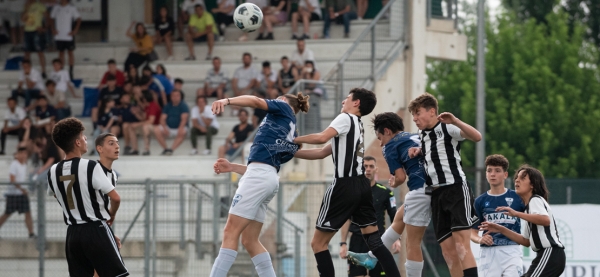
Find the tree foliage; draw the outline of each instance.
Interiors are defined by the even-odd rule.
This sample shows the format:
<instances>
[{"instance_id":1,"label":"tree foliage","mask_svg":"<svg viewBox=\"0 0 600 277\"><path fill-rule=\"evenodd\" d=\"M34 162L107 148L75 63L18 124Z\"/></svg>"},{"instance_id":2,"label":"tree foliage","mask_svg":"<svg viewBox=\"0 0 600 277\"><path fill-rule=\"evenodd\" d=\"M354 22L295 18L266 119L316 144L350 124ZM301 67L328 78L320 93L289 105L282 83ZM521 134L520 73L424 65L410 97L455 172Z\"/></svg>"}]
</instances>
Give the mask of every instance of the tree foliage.
<instances>
[{"instance_id":1,"label":"tree foliage","mask_svg":"<svg viewBox=\"0 0 600 277\"><path fill-rule=\"evenodd\" d=\"M600 166L595 157L600 157L600 145L597 141L600 137L600 73L595 64L597 60L597 50L584 39L585 27L578 25L570 26L568 15L562 12L548 14L546 24L536 24L536 20L518 21L513 12L499 15L494 25L487 28L486 68L486 153L501 153L509 159L513 169L520 164L527 163L540 168L547 177L600 177ZM475 36L472 31L476 28L472 25L467 32L469 39L469 54L466 62L431 61L428 67L428 90L439 97L441 111L450 111L466 122L474 124L476 107ZM463 146L464 166L472 166L474 161L474 144L468 143Z\"/></svg>"}]
</instances>

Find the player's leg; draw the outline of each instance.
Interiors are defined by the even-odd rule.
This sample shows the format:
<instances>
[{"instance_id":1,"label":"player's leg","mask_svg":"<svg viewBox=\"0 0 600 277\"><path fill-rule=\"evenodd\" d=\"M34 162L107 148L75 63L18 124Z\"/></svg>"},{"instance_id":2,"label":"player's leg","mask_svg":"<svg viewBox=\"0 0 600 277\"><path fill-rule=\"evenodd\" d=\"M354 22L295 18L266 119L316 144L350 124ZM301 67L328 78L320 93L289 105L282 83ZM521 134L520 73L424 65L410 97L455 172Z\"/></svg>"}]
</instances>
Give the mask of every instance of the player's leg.
<instances>
[{"instance_id":1,"label":"player's leg","mask_svg":"<svg viewBox=\"0 0 600 277\"><path fill-rule=\"evenodd\" d=\"M336 233L336 231L323 231L316 228L313 237L311 241L311 247L313 251L315 258L317 262L317 266L320 276L335 276L335 271L331 255L328 246L332 238Z\"/></svg>"},{"instance_id":2,"label":"player's leg","mask_svg":"<svg viewBox=\"0 0 600 277\"><path fill-rule=\"evenodd\" d=\"M121 256L113 231L107 223L103 221L99 222L88 223L85 228L89 238L90 242L85 252L86 257L88 257L99 277L100 276L128 276L129 274ZM74 276L82 276L80 275L71 275Z\"/></svg>"},{"instance_id":3,"label":"player's leg","mask_svg":"<svg viewBox=\"0 0 600 277\"><path fill-rule=\"evenodd\" d=\"M433 225L436 238L441 247L443 256L450 271L452 277L463 277L463 270L456 251L456 245L452 233L451 214L445 210L443 206L446 202L444 201L446 196L444 193L448 187L442 187L433 191L431 198L431 208Z\"/></svg>"},{"instance_id":4,"label":"player's leg","mask_svg":"<svg viewBox=\"0 0 600 277\"><path fill-rule=\"evenodd\" d=\"M243 231L250 223L249 219L230 213L223 231L223 239L220 251L213 265L211 272L210 277L226 277L229 270L237 257L237 250L240 237Z\"/></svg>"},{"instance_id":5,"label":"player's leg","mask_svg":"<svg viewBox=\"0 0 600 277\"><path fill-rule=\"evenodd\" d=\"M554 247L552 248L546 248L541 250L536 253L536 258L532 261L531 265L528 270L522 277L558 277L564 272L566 260L564 249Z\"/></svg>"},{"instance_id":6,"label":"player's leg","mask_svg":"<svg viewBox=\"0 0 600 277\"><path fill-rule=\"evenodd\" d=\"M425 231L431 220L431 197L425 194L423 188L409 192L405 198L404 213L403 219L406 224L407 240L406 239L407 255L407 260L405 265L407 274L408 277L422 276L423 262L423 257L421 248L421 244Z\"/></svg>"},{"instance_id":7,"label":"player's leg","mask_svg":"<svg viewBox=\"0 0 600 277\"><path fill-rule=\"evenodd\" d=\"M424 263L421 247L421 243L427 227L407 225L406 227L407 235L406 248L407 246L407 254L405 266L408 277L412 277L421 276Z\"/></svg>"},{"instance_id":8,"label":"player's leg","mask_svg":"<svg viewBox=\"0 0 600 277\"><path fill-rule=\"evenodd\" d=\"M361 253L366 253L369 249L365 242L360 233L350 233L350 239L348 247L348 252ZM348 277L357 276L367 276L367 268L359 265L354 264L349 258L348 261Z\"/></svg>"},{"instance_id":9,"label":"player's leg","mask_svg":"<svg viewBox=\"0 0 600 277\"><path fill-rule=\"evenodd\" d=\"M88 246L96 242L90 239L90 233L91 229L85 227L90 224L85 224L81 225L72 225L68 226L65 247L65 252L68 265L69 276L91 276L94 272L94 266L90 258L86 256L86 251L84 250L92 248Z\"/></svg>"},{"instance_id":10,"label":"player's leg","mask_svg":"<svg viewBox=\"0 0 600 277\"><path fill-rule=\"evenodd\" d=\"M465 277L477 277L477 264L470 246L471 227L477 219L477 217L474 213L474 199L469 188L467 183L460 185L451 185L446 188L444 192L445 196L444 199L446 211L451 214L451 222L452 236L456 244L456 251L460 260L464 273Z\"/></svg>"},{"instance_id":11,"label":"player's leg","mask_svg":"<svg viewBox=\"0 0 600 277\"><path fill-rule=\"evenodd\" d=\"M483 248L497 248L498 253L500 257L494 265L495 267L496 265L501 268L500 274L496 274L496 276L507 277L517 276L519 277L523 275L522 249L520 245L509 245L511 246L488 247ZM487 276L481 274L481 262L478 266L479 276L483 277ZM481 261L481 255L480 258Z\"/></svg>"}]
</instances>

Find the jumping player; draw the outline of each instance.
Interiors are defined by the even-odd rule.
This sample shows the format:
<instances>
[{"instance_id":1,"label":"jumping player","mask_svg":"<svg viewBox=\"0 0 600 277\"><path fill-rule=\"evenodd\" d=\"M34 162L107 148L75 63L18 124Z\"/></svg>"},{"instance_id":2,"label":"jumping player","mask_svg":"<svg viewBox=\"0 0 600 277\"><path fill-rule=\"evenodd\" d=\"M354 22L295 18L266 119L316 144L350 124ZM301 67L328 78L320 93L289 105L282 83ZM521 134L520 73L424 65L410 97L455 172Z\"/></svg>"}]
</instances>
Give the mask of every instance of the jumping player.
<instances>
[{"instance_id":1,"label":"jumping player","mask_svg":"<svg viewBox=\"0 0 600 277\"><path fill-rule=\"evenodd\" d=\"M496 223L486 221L482 223L480 229L486 231L493 233L499 233L511 240L527 247L531 246L532 250L536 252L536 256L528 270L522 277L559 277L564 272L566 264L566 258L564 249L564 245L560 241L554 217L551 209L547 201L549 193L547 189L543 175L540 171L528 165L522 165L516 172L514 179L516 192L525 204L525 208L524 212L515 211L512 207L497 207L496 212L504 212L505 216L517 217L521 219L521 234L513 231L503 226Z\"/></svg>"},{"instance_id":2,"label":"jumping player","mask_svg":"<svg viewBox=\"0 0 600 277\"><path fill-rule=\"evenodd\" d=\"M509 162L504 156L496 154L487 157L485 161L486 169L486 176L487 180L490 185L490 190L476 198L474 207L477 215L481 222L492 222L500 225L519 234L521 226L519 218L495 211L499 207L511 207L514 211L523 212L525 207L520 198L515 191L504 187L504 182L508 176L508 172ZM522 253L521 247L515 242L500 233L496 233L484 232L482 236L479 236L478 227L481 224L475 223L471 230L471 241L481 245L478 272L479 277L519 277L523 274Z\"/></svg>"},{"instance_id":3,"label":"jumping player","mask_svg":"<svg viewBox=\"0 0 600 277\"><path fill-rule=\"evenodd\" d=\"M349 218L360 227L364 239L372 252L378 259L382 266L386 276L399 277L399 272L391 253L383 244L377 226L377 222L369 180L365 177L363 160L364 152L364 132L361 117L370 114L376 105L376 98L374 93L363 88L353 88L343 102L341 112L323 132L299 137L295 139L295 143L323 144L330 141L328 145L320 149L301 150L296 153L296 158L311 159L321 159L332 154L335 170L335 179L325 192L311 245L316 258L318 271L322 277L335 277L335 270L328 246L331 239Z\"/></svg>"},{"instance_id":4,"label":"jumping player","mask_svg":"<svg viewBox=\"0 0 600 277\"><path fill-rule=\"evenodd\" d=\"M244 246L250 255L260 277L274 277L275 273L269 253L259 241L259 237L266 215L267 206L278 191L279 183L278 173L280 166L290 160L299 148L292 140L297 136L295 114L301 111L307 112L309 108L308 96L287 94L274 100L267 100L252 96L242 96L215 101L211 107L214 114L222 113L225 106L232 105L266 110L267 114L258 130L249 154L248 166L232 165L226 160L220 158L215 165L216 173L233 171L243 174L230 208L228 217L224 230L222 245L211 271L210 277L226 277L228 272L235 260L240 237ZM223 171L216 170L222 165Z\"/></svg>"},{"instance_id":5,"label":"jumping player","mask_svg":"<svg viewBox=\"0 0 600 277\"><path fill-rule=\"evenodd\" d=\"M445 112L438 115L438 105L437 100L432 94L424 93L412 101L408 108L413 116L413 121L420 130L421 146L409 149L409 156L414 157L422 153L425 161L426 175L426 193L431 193L431 207L434 230L452 277L476 277L478 272L476 262L470 247L471 226L476 222L477 217L474 213L472 192L467 183L466 177L462 169L460 151L460 143L466 139L476 142L481 140L481 134L476 129L460 120L450 113Z\"/></svg>"}]
</instances>

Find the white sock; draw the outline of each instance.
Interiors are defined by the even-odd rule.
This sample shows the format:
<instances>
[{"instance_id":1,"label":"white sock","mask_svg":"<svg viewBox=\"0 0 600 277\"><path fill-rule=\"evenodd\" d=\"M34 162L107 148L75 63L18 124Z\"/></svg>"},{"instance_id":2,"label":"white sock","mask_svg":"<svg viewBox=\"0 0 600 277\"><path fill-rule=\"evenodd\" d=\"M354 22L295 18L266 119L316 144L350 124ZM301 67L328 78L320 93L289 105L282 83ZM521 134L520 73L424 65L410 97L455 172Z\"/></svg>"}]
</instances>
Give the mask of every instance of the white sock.
<instances>
[{"instance_id":1,"label":"white sock","mask_svg":"<svg viewBox=\"0 0 600 277\"><path fill-rule=\"evenodd\" d=\"M421 277L423 267L424 263L423 261L420 262L407 260L405 264L406 271L407 277Z\"/></svg>"},{"instance_id":2,"label":"white sock","mask_svg":"<svg viewBox=\"0 0 600 277\"><path fill-rule=\"evenodd\" d=\"M210 275L210 277L227 277L228 272L235 260L237 256L237 252L231 249L221 248L217 257L213 265Z\"/></svg>"},{"instance_id":3,"label":"white sock","mask_svg":"<svg viewBox=\"0 0 600 277\"><path fill-rule=\"evenodd\" d=\"M392 252L392 246L396 240L398 240L401 236L401 234L396 233L396 231L391 227L389 227L384 233L381 237L381 239L385 247Z\"/></svg>"},{"instance_id":4,"label":"white sock","mask_svg":"<svg viewBox=\"0 0 600 277\"><path fill-rule=\"evenodd\" d=\"M272 263L271 258L268 252L264 252L264 253L259 254L254 257L251 258L259 277L276 277Z\"/></svg>"}]
</instances>

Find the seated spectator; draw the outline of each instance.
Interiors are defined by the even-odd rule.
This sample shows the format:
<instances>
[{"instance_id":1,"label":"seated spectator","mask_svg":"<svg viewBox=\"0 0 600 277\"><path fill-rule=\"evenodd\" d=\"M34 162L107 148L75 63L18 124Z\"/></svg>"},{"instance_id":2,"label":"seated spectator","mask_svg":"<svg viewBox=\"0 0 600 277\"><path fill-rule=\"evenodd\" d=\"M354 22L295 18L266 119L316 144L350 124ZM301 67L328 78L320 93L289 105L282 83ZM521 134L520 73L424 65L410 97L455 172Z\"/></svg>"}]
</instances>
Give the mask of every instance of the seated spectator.
<instances>
[{"instance_id":1,"label":"seated spectator","mask_svg":"<svg viewBox=\"0 0 600 277\"><path fill-rule=\"evenodd\" d=\"M309 83L304 86L304 95L310 95L309 104L310 102L311 111L305 115L304 126L304 130L308 133L315 133L322 129L321 128L320 103L321 97L324 93L323 87L321 84ZM311 61L306 61L301 78L306 80L319 81L321 80L321 76L320 72L316 69Z\"/></svg>"},{"instance_id":2,"label":"seated spectator","mask_svg":"<svg viewBox=\"0 0 600 277\"><path fill-rule=\"evenodd\" d=\"M184 25L188 24L191 16L195 13L195 6L199 4L204 6L204 4L203 0L184 0L182 4L180 6L180 13L178 19L178 32L179 36L178 41L183 41L183 35L188 32L184 30Z\"/></svg>"},{"instance_id":3,"label":"seated spectator","mask_svg":"<svg viewBox=\"0 0 600 277\"><path fill-rule=\"evenodd\" d=\"M16 99L19 96L25 98L25 102L26 112L34 108L34 106L31 102L32 99L37 99L41 94L44 88L43 78L39 71L33 68L32 69L31 61L25 58L22 62L22 69L19 74L18 85L17 89L12 91L12 97Z\"/></svg>"},{"instance_id":4,"label":"seated spectator","mask_svg":"<svg viewBox=\"0 0 600 277\"><path fill-rule=\"evenodd\" d=\"M144 111L142 106L135 106L131 104L131 98L129 94L123 94L121 98L121 104L118 113L120 117L121 127L125 142L124 155L136 155L140 154L136 151L132 151L131 142L135 137L130 137L131 129L135 129L143 125L143 121L145 120L145 116Z\"/></svg>"},{"instance_id":5,"label":"seated spectator","mask_svg":"<svg viewBox=\"0 0 600 277\"><path fill-rule=\"evenodd\" d=\"M125 62L124 67L126 69L130 69L131 67L138 68L142 65L150 61L150 55L153 50L153 41L150 35L147 34L144 24L140 22L139 23L133 22L128 29L126 35L132 39L135 43L135 47L132 47L130 52ZM132 29L135 25L135 33L132 33Z\"/></svg>"},{"instance_id":6,"label":"seated spectator","mask_svg":"<svg viewBox=\"0 0 600 277\"><path fill-rule=\"evenodd\" d=\"M192 125L191 134L191 143L193 148L190 153L190 155L194 155L198 154L197 147L197 136L202 135L206 135L206 149L202 152L204 156L205 155L210 155L212 147L212 136L217 134L219 129L219 124L216 117L211 110L212 109L206 107L207 102L205 97L197 96L196 102L197 106L194 107L191 112Z\"/></svg>"},{"instance_id":7,"label":"seated spectator","mask_svg":"<svg viewBox=\"0 0 600 277\"><path fill-rule=\"evenodd\" d=\"M102 101L110 99L115 101L116 105L120 105L120 99L123 92L122 88L116 86L117 83L116 76L112 75L108 75L106 79L107 86L102 89L99 94L97 107L92 108L91 115L92 122L97 122L99 118L98 114L99 108L101 105Z\"/></svg>"},{"instance_id":8,"label":"seated spectator","mask_svg":"<svg viewBox=\"0 0 600 277\"><path fill-rule=\"evenodd\" d=\"M283 0L270 0L270 5L269 5L263 9L263 23L258 31L259 35L255 40L273 40L273 25L284 23L288 21L287 13L285 10L287 1ZM266 27L267 33L266 35L263 34Z\"/></svg>"},{"instance_id":9,"label":"seated spectator","mask_svg":"<svg viewBox=\"0 0 600 277\"><path fill-rule=\"evenodd\" d=\"M120 127L115 124L118 120L118 117L114 115L115 101L111 98L106 98L108 99L103 99L99 107L98 114L98 119L96 122L96 127L93 134L94 141L100 134L107 133L111 133L118 136L120 132ZM94 147L90 154L90 155L94 155L96 151Z\"/></svg>"},{"instance_id":10,"label":"seated spectator","mask_svg":"<svg viewBox=\"0 0 600 277\"><path fill-rule=\"evenodd\" d=\"M188 131L189 109L185 102L183 101L181 93L178 91L173 91L171 94L171 102L166 104L163 109L162 112L159 125L155 126L154 133L157 140L164 150L163 150L162 155L172 155L175 150L181 145ZM169 137L175 137L171 148L167 148L165 139Z\"/></svg>"},{"instance_id":11,"label":"seated spectator","mask_svg":"<svg viewBox=\"0 0 600 277\"><path fill-rule=\"evenodd\" d=\"M25 213L24 221L29 233L29 238L35 238L32 218L28 194L30 193L27 188L28 182L29 182L27 165L28 155L27 149L23 147L19 147L15 156L15 158L10 165L8 172L10 184L4 194L6 198L6 208L3 215L0 218L0 227L5 223L14 212L18 212L20 214Z\"/></svg>"},{"instance_id":12,"label":"seated spectator","mask_svg":"<svg viewBox=\"0 0 600 277\"><path fill-rule=\"evenodd\" d=\"M164 41L166 48L168 55L167 60L173 60L173 53L172 38L174 33L175 27L173 20L169 15L167 7L162 6L159 12L159 16L156 18L154 23L155 27L155 31L154 44L157 45Z\"/></svg>"},{"instance_id":13,"label":"seated spectator","mask_svg":"<svg viewBox=\"0 0 600 277\"><path fill-rule=\"evenodd\" d=\"M141 77L139 74L138 69L132 66L131 66L127 72L126 79L127 82L131 82L132 84L136 84L140 85L141 83Z\"/></svg>"},{"instance_id":14,"label":"seated spectator","mask_svg":"<svg viewBox=\"0 0 600 277\"><path fill-rule=\"evenodd\" d=\"M25 110L17 105L17 101L14 97L7 98L7 105L8 109L4 113L4 125L2 129L1 136L1 144L0 155L5 155L5 151L6 137L9 135L17 135L20 142L23 140L23 134L24 130L22 126L22 121L26 118L26 114Z\"/></svg>"},{"instance_id":15,"label":"seated spectator","mask_svg":"<svg viewBox=\"0 0 600 277\"><path fill-rule=\"evenodd\" d=\"M233 14L235 10L236 6L236 0L218 0L218 7L212 9L211 12L213 15L217 26L219 31L219 38L221 41L224 37L226 27L233 23Z\"/></svg>"},{"instance_id":16,"label":"seated spectator","mask_svg":"<svg viewBox=\"0 0 600 277\"><path fill-rule=\"evenodd\" d=\"M350 21L357 19L356 8L353 0L326 0L326 11L324 17L323 38L330 38L329 30L330 30L331 21L334 21L338 24L344 24L344 38L349 38L350 26Z\"/></svg>"},{"instance_id":17,"label":"seated spectator","mask_svg":"<svg viewBox=\"0 0 600 277\"><path fill-rule=\"evenodd\" d=\"M56 111L53 106L49 105L48 101L46 96L42 95L38 99L36 103L35 114L36 118L34 126L45 134L51 134L52 128L54 125L56 118Z\"/></svg>"},{"instance_id":18,"label":"seated spectator","mask_svg":"<svg viewBox=\"0 0 600 277\"><path fill-rule=\"evenodd\" d=\"M150 66L145 66L142 71L142 78L140 82L143 86L148 86L145 88L156 93L156 94L160 104L163 106L168 102L168 95L172 91L172 87L167 79L166 83L169 86L166 88L164 87L162 82L156 77ZM167 95L167 88L169 88L169 92Z\"/></svg>"},{"instance_id":19,"label":"seated spectator","mask_svg":"<svg viewBox=\"0 0 600 277\"><path fill-rule=\"evenodd\" d=\"M212 62L213 68L209 69L203 87L198 89L197 96L208 97L216 97L219 99L223 99L227 84L227 78L228 74L226 70L221 68L221 61L219 57L214 57Z\"/></svg>"},{"instance_id":20,"label":"seated spectator","mask_svg":"<svg viewBox=\"0 0 600 277\"><path fill-rule=\"evenodd\" d=\"M173 83L170 77L166 72L164 65L160 64L156 65L157 71L152 74L152 78L153 77L155 81L160 81L158 82L162 85L168 100L168 97L172 91L173 89Z\"/></svg>"},{"instance_id":21,"label":"seated spectator","mask_svg":"<svg viewBox=\"0 0 600 277\"><path fill-rule=\"evenodd\" d=\"M162 64L157 64L156 67L155 74L162 75L166 77L172 85L174 81L169 74L168 76L165 66Z\"/></svg>"},{"instance_id":22,"label":"seated spectator","mask_svg":"<svg viewBox=\"0 0 600 277\"><path fill-rule=\"evenodd\" d=\"M141 104L144 100L143 91L139 85L134 85L136 86L131 85L131 88L130 93L123 92L130 95L131 97L132 106L133 105L137 105Z\"/></svg>"},{"instance_id":23,"label":"seated spectator","mask_svg":"<svg viewBox=\"0 0 600 277\"><path fill-rule=\"evenodd\" d=\"M183 89L184 80L183 82L183 80L179 78L175 78L173 88L173 90L177 90L181 92L182 95L186 95L185 94L182 89Z\"/></svg>"},{"instance_id":24,"label":"seated spectator","mask_svg":"<svg viewBox=\"0 0 600 277\"><path fill-rule=\"evenodd\" d=\"M321 20L322 16L319 0L299 0L298 11L292 13L291 21L293 34L292 39L310 39L310 22L315 21ZM303 22L303 34L298 33L298 24L299 20Z\"/></svg>"},{"instance_id":25,"label":"seated spectator","mask_svg":"<svg viewBox=\"0 0 600 277\"><path fill-rule=\"evenodd\" d=\"M252 55L249 53L244 53L242 61L243 61L243 66L239 67L234 73L232 81L232 88L235 96L254 94L252 88L256 87L256 80L260 74L258 70L252 66Z\"/></svg>"},{"instance_id":26,"label":"seated spectator","mask_svg":"<svg viewBox=\"0 0 600 277\"><path fill-rule=\"evenodd\" d=\"M212 52L214 45L215 35L218 35L218 29L214 20L211 14L204 11L204 7L201 5L195 5L195 13L190 17L189 24L188 33L186 33L186 41L190 55L184 60L196 60L194 48L194 42L207 42L208 46L208 52L205 59L210 60L212 56Z\"/></svg>"},{"instance_id":27,"label":"seated spectator","mask_svg":"<svg viewBox=\"0 0 600 277\"><path fill-rule=\"evenodd\" d=\"M49 79L46 83L46 96L49 104L55 108L56 112L56 121L60 121L60 120L71 116L71 109L66 99L65 92L56 89L56 85L53 80Z\"/></svg>"},{"instance_id":28,"label":"seated spectator","mask_svg":"<svg viewBox=\"0 0 600 277\"><path fill-rule=\"evenodd\" d=\"M113 59L109 59L107 63L108 69L104 74L99 85L98 84L98 89L100 90L105 87L106 87L107 83L107 77L110 75L114 75L116 79L116 86L121 88L124 84L126 80L126 76L125 75L122 71L117 68L116 61Z\"/></svg>"},{"instance_id":29,"label":"seated spectator","mask_svg":"<svg viewBox=\"0 0 600 277\"><path fill-rule=\"evenodd\" d=\"M219 147L218 158L225 158L225 154L231 156L241 145L247 138L249 134L251 134L254 129L254 127L248 123L248 117L249 115L247 110L242 108L238 114L238 118L240 123L234 127L232 131L227 137L224 145Z\"/></svg>"},{"instance_id":30,"label":"seated spectator","mask_svg":"<svg viewBox=\"0 0 600 277\"><path fill-rule=\"evenodd\" d=\"M52 63L53 63L53 70L50 74L49 79L54 81L56 90L60 91L64 94L67 92L67 88L71 92L72 96L76 98L78 97L76 94L75 89L71 82L70 74L67 70L63 69L63 65L60 59L54 59Z\"/></svg>"},{"instance_id":31,"label":"seated spectator","mask_svg":"<svg viewBox=\"0 0 600 277\"><path fill-rule=\"evenodd\" d=\"M267 99L273 99L277 98L279 93L276 87L277 78L277 74L271 70L270 62L266 61L262 63L262 69L257 79L256 86L257 84L256 94L259 94Z\"/></svg>"},{"instance_id":32,"label":"seated spectator","mask_svg":"<svg viewBox=\"0 0 600 277\"><path fill-rule=\"evenodd\" d=\"M44 20L48 21L49 17L46 7L41 3L40 3L35 0L27 0L25 7L25 11L22 16L22 22L24 22L24 40L25 52L24 59L30 60L30 52L37 52L39 59L43 78L46 79L45 66L45 56L44 51L46 47L45 30L43 24Z\"/></svg>"},{"instance_id":33,"label":"seated spectator","mask_svg":"<svg viewBox=\"0 0 600 277\"><path fill-rule=\"evenodd\" d=\"M286 55L281 58L281 63L282 67L279 72L277 82L277 88L281 94L287 94L291 88L299 78L298 72L291 65Z\"/></svg>"},{"instance_id":34,"label":"seated spectator","mask_svg":"<svg viewBox=\"0 0 600 277\"><path fill-rule=\"evenodd\" d=\"M140 133L142 134L144 142L144 150L142 155L150 155L150 137L155 127L159 125L160 121L161 113L161 109L156 100L151 92L146 91L142 94L144 95L144 99L142 107L144 108L145 119L140 126L133 127L129 129L130 135L129 133L130 142L131 140L132 153L138 153L138 143L137 134Z\"/></svg>"},{"instance_id":35,"label":"seated spectator","mask_svg":"<svg viewBox=\"0 0 600 277\"><path fill-rule=\"evenodd\" d=\"M306 43L304 39L298 39L296 43L297 45L297 49L292 52L291 59L292 66L298 70L298 74L301 75L302 71L304 65L307 60L313 61L313 65L314 63L314 55L312 50L306 48Z\"/></svg>"},{"instance_id":36,"label":"seated spectator","mask_svg":"<svg viewBox=\"0 0 600 277\"><path fill-rule=\"evenodd\" d=\"M38 159L41 163L37 165L34 175L39 176L36 178L47 178L47 173L51 166L56 163L62 160L63 155L61 155L61 151L55 144L52 140L51 134L37 136L34 140L34 144L33 151L34 155L37 155Z\"/></svg>"}]
</instances>

